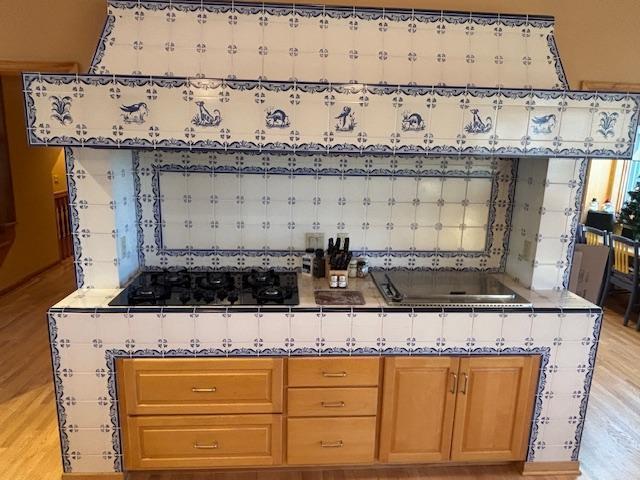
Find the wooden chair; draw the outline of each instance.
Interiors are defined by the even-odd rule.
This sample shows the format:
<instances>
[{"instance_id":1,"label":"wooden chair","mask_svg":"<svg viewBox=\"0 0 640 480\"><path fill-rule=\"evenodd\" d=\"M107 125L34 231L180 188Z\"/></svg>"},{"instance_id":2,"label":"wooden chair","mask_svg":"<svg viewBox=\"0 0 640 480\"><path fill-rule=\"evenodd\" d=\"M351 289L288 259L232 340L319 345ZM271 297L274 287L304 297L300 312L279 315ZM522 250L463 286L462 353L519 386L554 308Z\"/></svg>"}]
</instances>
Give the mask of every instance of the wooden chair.
<instances>
[{"instance_id":1,"label":"wooden chair","mask_svg":"<svg viewBox=\"0 0 640 480\"><path fill-rule=\"evenodd\" d=\"M628 303L623 322L625 326L628 325L630 314L638 296L638 292L640 288L639 281L639 243L632 240L621 236L610 234L608 242L610 249L610 267L605 281L604 294L605 298L608 294L613 286L630 293L630 297ZM640 319L637 325L637 330L640 330Z\"/></svg>"},{"instance_id":2,"label":"wooden chair","mask_svg":"<svg viewBox=\"0 0 640 480\"><path fill-rule=\"evenodd\" d=\"M583 243L589 245L603 245L607 246L609 241L609 236L607 231L601 230L581 224L578 231L578 239L579 243Z\"/></svg>"}]
</instances>

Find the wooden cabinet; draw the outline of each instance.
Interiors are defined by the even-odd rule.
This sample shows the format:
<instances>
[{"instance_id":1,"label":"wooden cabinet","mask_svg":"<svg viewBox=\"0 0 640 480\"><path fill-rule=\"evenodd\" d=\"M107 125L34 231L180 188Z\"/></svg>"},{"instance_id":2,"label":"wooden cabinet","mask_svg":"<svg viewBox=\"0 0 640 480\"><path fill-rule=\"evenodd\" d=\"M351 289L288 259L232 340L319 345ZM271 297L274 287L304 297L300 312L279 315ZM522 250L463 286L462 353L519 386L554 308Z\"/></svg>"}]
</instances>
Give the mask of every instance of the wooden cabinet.
<instances>
[{"instance_id":1,"label":"wooden cabinet","mask_svg":"<svg viewBox=\"0 0 640 480\"><path fill-rule=\"evenodd\" d=\"M538 379L539 356L499 356L331 357L279 358L214 358L120 359L116 362L125 467L129 470L154 470L291 465L335 465L393 463L516 461L524 458ZM381 396L379 385L381 377L384 381Z\"/></svg>"},{"instance_id":2,"label":"wooden cabinet","mask_svg":"<svg viewBox=\"0 0 640 480\"><path fill-rule=\"evenodd\" d=\"M449 459L455 403L457 374L459 362L458 357L392 357L385 360L382 419L380 437L380 458L383 462L406 463L443 461Z\"/></svg>"},{"instance_id":3,"label":"wooden cabinet","mask_svg":"<svg viewBox=\"0 0 640 480\"><path fill-rule=\"evenodd\" d=\"M132 415L184 414L270 413L282 413L283 394L283 359L258 358L254 359L224 359L208 358L194 359L180 358L178 359L123 359L120 364L120 378L126 401L127 413Z\"/></svg>"},{"instance_id":4,"label":"wooden cabinet","mask_svg":"<svg viewBox=\"0 0 640 480\"><path fill-rule=\"evenodd\" d=\"M451 459L455 461L492 461L523 460L527 444L531 423L533 403L535 399L540 357L526 356L505 356L503 357L474 357L461 359L458 377L458 388L451 454Z\"/></svg>"},{"instance_id":5,"label":"wooden cabinet","mask_svg":"<svg viewBox=\"0 0 640 480\"><path fill-rule=\"evenodd\" d=\"M330 418L289 418L287 429L287 463L294 465L344 464L373 463L375 459L376 417L346 417Z\"/></svg>"},{"instance_id":6,"label":"wooden cabinet","mask_svg":"<svg viewBox=\"0 0 640 480\"><path fill-rule=\"evenodd\" d=\"M293 465L318 465L373 464L375 460L378 403L381 359L377 357L324 357L320 358L294 358L288 360L287 453L286 463Z\"/></svg>"},{"instance_id":7,"label":"wooden cabinet","mask_svg":"<svg viewBox=\"0 0 640 480\"><path fill-rule=\"evenodd\" d=\"M128 418L126 428L128 437L125 457L127 468L137 470L217 467L232 466L259 466L280 464L282 460L282 415L263 415L169 416L133 416Z\"/></svg>"},{"instance_id":8,"label":"wooden cabinet","mask_svg":"<svg viewBox=\"0 0 640 480\"><path fill-rule=\"evenodd\" d=\"M524 459L538 377L539 356L488 356L484 357L395 357L386 360L380 441L380 458L382 462L399 463L442 461L506 461Z\"/></svg>"},{"instance_id":9,"label":"wooden cabinet","mask_svg":"<svg viewBox=\"0 0 640 480\"><path fill-rule=\"evenodd\" d=\"M230 358L173 358L168 359L121 359L117 361L118 389L121 393L120 411L124 443L125 468L133 470L174 469L280 465L282 460L284 358Z\"/></svg>"},{"instance_id":10,"label":"wooden cabinet","mask_svg":"<svg viewBox=\"0 0 640 480\"><path fill-rule=\"evenodd\" d=\"M336 416L376 416L378 403L378 388L374 387L350 388L292 388L288 389L288 416L313 417Z\"/></svg>"},{"instance_id":11,"label":"wooden cabinet","mask_svg":"<svg viewBox=\"0 0 640 480\"><path fill-rule=\"evenodd\" d=\"M316 358L291 358L288 362L288 386L293 387L334 387L357 386L378 386L379 380L379 374L380 358L376 357L320 357Z\"/></svg>"}]
</instances>

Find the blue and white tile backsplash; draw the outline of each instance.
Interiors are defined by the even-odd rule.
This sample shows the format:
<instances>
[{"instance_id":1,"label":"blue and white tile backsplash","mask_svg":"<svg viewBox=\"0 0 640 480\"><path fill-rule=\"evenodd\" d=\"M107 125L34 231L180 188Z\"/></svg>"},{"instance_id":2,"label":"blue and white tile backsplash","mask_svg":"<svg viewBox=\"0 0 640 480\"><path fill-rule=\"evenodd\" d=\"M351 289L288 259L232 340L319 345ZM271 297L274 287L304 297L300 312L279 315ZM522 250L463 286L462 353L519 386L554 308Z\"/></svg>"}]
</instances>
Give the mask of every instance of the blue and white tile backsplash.
<instances>
[{"instance_id":1,"label":"blue and white tile backsplash","mask_svg":"<svg viewBox=\"0 0 640 480\"><path fill-rule=\"evenodd\" d=\"M474 86L511 88L567 89L568 85L563 71L554 37L554 21L552 17L436 12L431 11L295 5L245 4L236 2L124 1L110 0L107 20L92 63L91 73L239 79L288 80L313 82Z\"/></svg>"},{"instance_id":2,"label":"blue and white tile backsplash","mask_svg":"<svg viewBox=\"0 0 640 480\"><path fill-rule=\"evenodd\" d=\"M348 232L352 249L359 255L366 255L375 267L476 269L497 271L504 267L510 220L516 161L509 159L419 157L263 155L211 153L181 153L139 151L133 159L139 194L141 251L146 266L186 266L195 268L252 267L299 268L306 232L324 232L325 238Z\"/></svg>"}]
</instances>

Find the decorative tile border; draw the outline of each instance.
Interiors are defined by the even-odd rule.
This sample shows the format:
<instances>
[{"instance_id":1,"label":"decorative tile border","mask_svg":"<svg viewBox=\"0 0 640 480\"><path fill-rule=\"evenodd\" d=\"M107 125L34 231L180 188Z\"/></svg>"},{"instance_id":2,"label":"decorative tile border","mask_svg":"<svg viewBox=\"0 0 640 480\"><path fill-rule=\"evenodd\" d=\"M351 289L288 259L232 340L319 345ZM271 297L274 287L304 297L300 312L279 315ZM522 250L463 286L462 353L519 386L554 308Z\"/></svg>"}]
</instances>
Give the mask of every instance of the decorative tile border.
<instances>
[{"instance_id":1,"label":"decorative tile border","mask_svg":"<svg viewBox=\"0 0 640 480\"><path fill-rule=\"evenodd\" d=\"M74 263L76 282L77 287L80 288L84 286L84 272L81 259L83 255L82 248L80 241L80 220L77 205L79 199L77 195L77 190L75 178L76 176L75 170L76 162L72 148L64 148L65 154L66 177L69 202L70 224L73 243Z\"/></svg>"},{"instance_id":2,"label":"decorative tile border","mask_svg":"<svg viewBox=\"0 0 640 480\"><path fill-rule=\"evenodd\" d=\"M433 11L410 9L387 9L233 2L191 1L124 1L110 0L107 18L91 64L91 73L202 77L362 83L401 83L567 89L568 85L556 46L553 17Z\"/></svg>"},{"instance_id":3,"label":"decorative tile border","mask_svg":"<svg viewBox=\"0 0 640 480\"><path fill-rule=\"evenodd\" d=\"M33 145L93 146L117 148L150 148L309 153L426 154L630 158L637 128L639 96L632 94L535 90L299 83L120 76L23 74L29 142Z\"/></svg>"},{"instance_id":4,"label":"decorative tile border","mask_svg":"<svg viewBox=\"0 0 640 480\"><path fill-rule=\"evenodd\" d=\"M188 266L192 268L215 268L213 261L224 262L225 268L272 267L284 269L298 267L303 250L281 245L270 245L264 249L233 249L165 248L161 235L163 222L158 177L163 172L183 173L189 177L196 174L273 175L304 177L326 175L331 182L336 177L359 179L366 177L392 180L396 178L428 179L437 178L492 179L491 194L487 197L488 217L484 251L434 250L396 248L390 240L387 248L380 250L371 248L361 249L357 234L370 231L352 231L352 241L357 255L367 256L374 266L417 268L437 268L499 271L504 265L507 248L516 168L517 162L505 159L459 159L407 157L396 159L338 156L331 157L315 156L291 156L271 154L265 156L210 153L137 152L134 158L136 190L139 205L138 222L143 240L138 249L144 256L145 267ZM304 192L292 200L294 206L314 204L315 197L325 210L333 207L320 199L315 192ZM338 217L332 224L318 223L318 229L328 237L342 226ZM390 218L382 219L363 213L362 224L389 225ZM415 203L394 202L394 210L415 212ZM231 199L218 197L218 201L237 201L236 195L242 196L253 193L242 190L234 193ZM210 198L211 191L187 192L198 198ZM365 197L351 200L360 206L366 201ZM461 218L446 223L450 225L465 223ZM305 217L316 219L313 208ZM172 189L172 197L185 194ZM260 221L274 220L267 216ZM262 190L267 193L266 180ZM367 245L367 235L362 240ZM294 217L284 221L291 223ZM248 222L242 217L238 221Z\"/></svg>"},{"instance_id":5,"label":"decorative tile border","mask_svg":"<svg viewBox=\"0 0 640 480\"><path fill-rule=\"evenodd\" d=\"M49 327L64 468L65 472L122 471L122 454L114 362L116 358L135 358L340 355L542 355L542 361L527 457L527 461L564 461L577 460L602 320L600 310L579 313L564 309L553 313L413 312L325 313L321 310L307 313L273 313L256 311L253 316L232 311L216 313L81 313L72 309L49 311ZM84 451L78 435L91 437L94 446Z\"/></svg>"}]
</instances>

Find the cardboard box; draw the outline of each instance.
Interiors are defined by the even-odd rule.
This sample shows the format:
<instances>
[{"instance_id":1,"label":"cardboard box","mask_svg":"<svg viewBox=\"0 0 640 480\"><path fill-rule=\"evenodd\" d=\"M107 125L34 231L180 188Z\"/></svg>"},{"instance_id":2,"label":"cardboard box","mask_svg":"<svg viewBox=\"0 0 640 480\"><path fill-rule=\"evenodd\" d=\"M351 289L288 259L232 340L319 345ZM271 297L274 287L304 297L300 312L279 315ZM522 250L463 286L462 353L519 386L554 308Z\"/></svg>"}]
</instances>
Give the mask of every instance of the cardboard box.
<instances>
[{"instance_id":1,"label":"cardboard box","mask_svg":"<svg viewBox=\"0 0 640 480\"><path fill-rule=\"evenodd\" d=\"M577 244L575 248L571 273L569 281L569 290L586 299L593 303L598 302L605 278L607 264L609 256L609 247L601 245L595 245Z\"/></svg>"}]
</instances>

